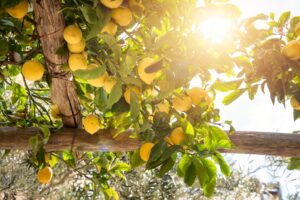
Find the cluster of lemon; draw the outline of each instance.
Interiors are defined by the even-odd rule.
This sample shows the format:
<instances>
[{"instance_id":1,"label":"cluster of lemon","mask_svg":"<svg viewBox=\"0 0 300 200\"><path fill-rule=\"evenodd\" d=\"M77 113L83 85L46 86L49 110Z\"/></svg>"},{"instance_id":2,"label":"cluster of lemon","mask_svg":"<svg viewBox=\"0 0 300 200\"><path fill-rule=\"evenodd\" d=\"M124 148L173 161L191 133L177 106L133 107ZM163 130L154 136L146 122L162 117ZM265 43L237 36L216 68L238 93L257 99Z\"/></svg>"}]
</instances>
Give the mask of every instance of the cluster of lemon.
<instances>
[{"instance_id":1,"label":"cluster of lemon","mask_svg":"<svg viewBox=\"0 0 300 200\"><path fill-rule=\"evenodd\" d=\"M100 0L101 3L106 7L110 9L111 9L111 15L112 19L105 25L101 31L101 33L106 33L113 36L116 34L118 27L117 25L122 26L122 27L127 26L131 23L133 19L133 15L131 10L135 10L138 8L139 10L143 10L145 8L142 4L141 0L129 0L129 8L125 7L122 7L123 0Z\"/></svg>"},{"instance_id":2,"label":"cluster of lemon","mask_svg":"<svg viewBox=\"0 0 300 200\"><path fill-rule=\"evenodd\" d=\"M87 56L86 55L84 51L85 47L85 40L84 40L82 32L79 27L78 27L74 25L69 25L64 29L63 36L67 44L70 54L68 61L69 68L73 71L80 70L90 70L98 67L98 65L94 63L88 64ZM91 85L95 87L104 87L105 91L110 94L112 88L116 83L116 79L113 77L108 76L106 72L100 76L96 78L87 80L87 82Z\"/></svg>"},{"instance_id":3,"label":"cluster of lemon","mask_svg":"<svg viewBox=\"0 0 300 200\"><path fill-rule=\"evenodd\" d=\"M85 48L85 40L83 37L82 31L77 26L73 25L70 25L64 28L63 35L64 39L67 43L68 48L70 53L68 61L69 67L72 71L75 71L81 69L87 69L87 59L83 52Z\"/></svg>"},{"instance_id":4,"label":"cluster of lemon","mask_svg":"<svg viewBox=\"0 0 300 200\"><path fill-rule=\"evenodd\" d=\"M203 104L206 106L210 105L212 101L206 90L203 89L199 87L193 87L187 91L187 94L183 94L179 96L176 96L172 101L173 108L178 111L181 112L187 111L192 108L192 104L196 106L202 103Z\"/></svg>"},{"instance_id":5,"label":"cluster of lemon","mask_svg":"<svg viewBox=\"0 0 300 200\"><path fill-rule=\"evenodd\" d=\"M98 78L90 80L87 80L90 85L97 87L103 87L106 92L110 93L113 87L116 83L116 79L112 76L108 76L107 72L106 72ZM139 62L138 67L138 73L140 77L145 83L150 84L152 83L156 76L156 73L147 73L143 70L149 66L154 63L155 63L155 60L150 58L144 58ZM101 127L101 124L97 116L93 115L88 115L83 121L83 125L85 130L89 133L92 134L96 133ZM130 100L131 92L135 93L140 100L141 98L142 93L140 88L134 85L130 85L128 86L127 86L124 92L124 98L127 103L130 104Z\"/></svg>"},{"instance_id":6,"label":"cluster of lemon","mask_svg":"<svg viewBox=\"0 0 300 200\"><path fill-rule=\"evenodd\" d=\"M182 127L177 127L171 131L170 135L165 137L164 139L167 143L168 146L175 145L179 145L183 144L186 139L186 135ZM152 149L155 144L151 142L146 142L148 143L144 143L140 148L139 153L141 159L146 162L148 161L150 156L151 152Z\"/></svg>"},{"instance_id":7,"label":"cluster of lemon","mask_svg":"<svg viewBox=\"0 0 300 200\"><path fill-rule=\"evenodd\" d=\"M293 40L289 42L282 48L282 54L288 58L288 59L296 61L300 59L300 41L296 40ZM292 96L291 100L290 98L290 103L293 109L298 110L300 110L300 103L295 96ZM294 31L297 36L300 36L300 22L296 24L295 29Z\"/></svg>"},{"instance_id":8,"label":"cluster of lemon","mask_svg":"<svg viewBox=\"0 0 300 200\"><path fill-rule=\"evenodd\" d=\"M44 184L48 184L52 179L53 175L53 171L51 167L47 166L39 170L37 174L37 178L39 182L39 183ZM45 153L45 161L48 165L49 161L49 154L47 153Z\"/></svg>"},{"instance_id":9,"label":"cluster of lemon","mask_svg":"<svg viewBox=\"0 0 300 200\"><path fill-rule=\"evenodd\" d=\"M182 94L172 99L171 104L165 100L162 101L156 105L156 111L160 112L164 112L168 114L171 106L179 112L183 112L187 111L192 108L193 105L196 106L200 104L204 104L205 106L209 106L212 101L206 90L198 87L195 87L188 90L186 94ZM146 84L150 85L160 73L158 72L154 72L148 73L146 70L147 68L156 62L154 59L148 57L144 58L138 63L137 70L139 78ZM116 82L116 79L112 77L108 77L107 73L106 73L99 78L94 80L96 82L87 81L92 85L98 87L103 87L108 93ZM83 120L83 124L85 129L88 133L93 134L100 129L101 125L97 116L93 115L89 115ZM125 90L123 95L126 102L130 105L130 100L131 92L135 93L139 100L143 99L142 98L142 93L141 89L137 86L133 85L128 85Z\"/></svg>"}]
</instances>

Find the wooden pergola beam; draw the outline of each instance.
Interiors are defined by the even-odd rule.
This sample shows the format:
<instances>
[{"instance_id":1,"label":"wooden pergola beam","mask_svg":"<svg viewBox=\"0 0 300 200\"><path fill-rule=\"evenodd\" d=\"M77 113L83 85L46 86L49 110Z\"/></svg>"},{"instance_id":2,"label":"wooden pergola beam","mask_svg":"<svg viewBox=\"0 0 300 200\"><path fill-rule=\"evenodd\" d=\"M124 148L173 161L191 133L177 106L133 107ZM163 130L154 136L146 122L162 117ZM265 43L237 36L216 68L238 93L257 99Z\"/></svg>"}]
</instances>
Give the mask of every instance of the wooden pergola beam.
<instances>
[{"instance_id":1,"label":"wooden pergola beam","mask_svg":"<svg viewBox=\"0 0 300 200\"><path fill-rule=\"evenodd\" d=\"M141 144L141 141L129 137L130 135L130 130L121 134L114 138L114 131L100 131L92 136L81 129L65 128L57 132L52 134L48 142L45 146L46 151L70 150L71 148L75 151L96 151L125 152L132 151L139 148ZM229 136L235 147L230 150L220 150L221 152L230 153L253 154L269 155L291 157L300 157L300 135L296 134L278 133L256 132L251 132L239 131L234 134ZM28 150L31 148L29 144L29 138L37 134L41 134L40 130L36 128L27 128L23 129L17 128L12 128L0 128L0 149L11 149Z\"/></svg>"}]
</instances>

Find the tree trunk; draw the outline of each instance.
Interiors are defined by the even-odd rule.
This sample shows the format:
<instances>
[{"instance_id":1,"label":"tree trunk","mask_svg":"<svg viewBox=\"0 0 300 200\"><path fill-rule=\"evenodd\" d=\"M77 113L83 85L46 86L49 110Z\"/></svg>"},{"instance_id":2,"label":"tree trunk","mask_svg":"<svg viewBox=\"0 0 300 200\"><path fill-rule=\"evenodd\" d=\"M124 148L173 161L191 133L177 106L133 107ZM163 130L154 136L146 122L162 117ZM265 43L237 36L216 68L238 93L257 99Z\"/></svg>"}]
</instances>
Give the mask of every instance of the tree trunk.
<instances>
[{"instance_id":1,"label":"tree trunk","mask_svg":"<svg viewBox=\"0 0 300 200\"><path fill-rule=\"evenodd\" d=\"M65 25L63 16L60 5L60 0L32 0L36 25L38 33L42 46L43 53L45 57L47 68L52 80L51 87L51 99L54 104L57 104L60 111L62 115L63 124L67 127L77 127L81 124L80 105L78 100L72 75L69 71L64 71L61 66L67 63L68 56L57 55L57 50L64 44L63 33Z\"/></svg>"},{"instance_id":2,"label":"tree trunk","mask_svg":"<svg viewBox=\"0 0 300 200\"><path fill-rule=\"evenodd\" d=\"M75 151L100 151L123 152L131 151L140 147L141 143L140 140L129 138L130 130L121 134L114 138L113 135L113 131L101 131L92 136L81 129L76 129L66 128L56 133L52 133L51 137L45 147L46 151L70 150L71 148ZM237 132L234 134L229 136L235 146L232 150L220 150L221 152L230 153L253 154L272 155L277 156L296 157L300 157L300 135L296 134L275 133L255 132ZM35 128L17 129L19 128L0 128L0 133L1 137L0 142L0 149L12 149L27 150L31 148L29 145L28 141L30 137L40 133L39 129ZM74 140L73 142L73 137L75 134Z\"/></svg>"}]
</instances>

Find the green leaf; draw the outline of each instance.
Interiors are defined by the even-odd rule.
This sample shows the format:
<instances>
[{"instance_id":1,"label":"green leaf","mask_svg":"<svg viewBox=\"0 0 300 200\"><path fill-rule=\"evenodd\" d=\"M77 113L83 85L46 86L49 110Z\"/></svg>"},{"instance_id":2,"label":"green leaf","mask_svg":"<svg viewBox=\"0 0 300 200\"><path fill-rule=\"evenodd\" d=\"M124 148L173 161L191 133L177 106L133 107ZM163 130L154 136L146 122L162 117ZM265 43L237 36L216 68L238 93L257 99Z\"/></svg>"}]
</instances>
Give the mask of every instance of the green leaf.
<instances>
[{"instance_id":1,"label":"green leaf","mask_svg":"<svg viewBox=\"0 0 300 200\"><path fill-rule=\"evenodd\" d=\"M107 100L107 95L104 89L102 88L100 88L96 90L95 103L95 104L100 111L104 111L107 106L108 98Z\"/></svg>"},{"instance_id":2,"label":"green leaf","mask_svg":"<svg viewBox=\"0 0 300 200\"><path fill-rule=\"evenodd\" d=\"M214 190L216 186L217 174L217 169L214 163L210 160L204 158L194 157L193 162L196 168L197 172L197 176L201 186L203 190L204 195L207 197L211 197L213 194Z\"/></svg>"},{"instance_id":3,"label":"green leaf","mask_svg":"<svg viewBox=\"0 0 300 200\"><path fill-rule=\"evenodd\" d=\"M74 168L76 165L74 155L73 156L72 152L68 151L64 151L62 154L62 158L69 167Z\"/></svg>"},{"instance_id":4,"label":"green leaf","mask_svg":"<svg viewBox=\"0 0 300 200\"><path fill-rule=\"evenodd\" d=\"M296 110L294 109L293 113L294 121L295 121L299 119L300 119L300 110Z\"/></svg>"},{"instance_id":5,"label":"green leaf","mask_svg":"<svg viewBox=\"0 0 300 200\"><path fill-rule=\"evenodd\" d=\"M196 169L192 161L188 167L187 167L185 172L184 175L184 181L188 186L192 186L197 176L196 171Z\"/></svg>"},{"instance_id":6,"label":"green leaf","mask_svg":"<svg viewBox=\"0 0 300 200\"><path fill-rule=\"evenodd\" d=\"M96 67L96 68L84 70L77 70L72 73L76 76L76 77L86 79L86 80L99 78L100 76L104 74L105 70L105 68L101 67Z\"/></svg>"},{"instance_id":7,"label":"green leaf","mask_svg":"<svg viewBox=\"0 0 300 200\"><path fill-rule=\"evenodd\" d=\"M256 94L258 90L258 85L253 85L255 86L250 86L248 89L248 96L250 100L253 100L254 99Z\"/></svg>"},{"instance_id":8,"label":"green leaf","mask_svg":"<svg viewBox=\"0 0 300 200\"><path fill-rule=\"evenodd\" d=\"M151 151L149 160L148 161L146 165L147 170L148 169L151 169L156 167L160 165L163 162L159 159L165 151L167 147L166 148L166 144L165 141L161 140L161 141L154 145Z\"/></svg>"},{"instance_id":9,"label":"green leaf","mask_svg":"<svg viewBox=\"0 0 300 200\"><path fill-rule=\"evenodd\" d=\"M219 79L218 79L213 83L212 88L221 92L227 92L233 90L235 90L239 88L243 80L239 80L229 81L223 81Z\"/></svg>"},{"instance_id":10,"label":"green leaf","mask_svg":"<svg viewBox=\"0 0 300 200\"><path fill-rule=\"evenodd\" d=\"M98 21L98 17L96 11L95 13L95 9L90 6L89 6L85 4L83 5L80 7L79 7L85 19L88 23L93 24L97 22Z\"/></svg>"},{"instance_id":11,"label":"green leaf","mask_svg":"<svg viewBox=\"0 0 300 200\"><path fill-rule=\"evenodd\" d=\"M117 162L114 166L110 171L114 172L115 171L129 171L131 169L129 165L124 162Z\"/></svg>"},{"instance_id":12,"label":"green leaf","mask_svg":"<svg viewBox=\"0 0 300 200\"><path fill-rule=\"evenodd\" d=\"M124 62L122 62L118 72L122 78L123 81L123 78L132 78L127 76L132 72L136 64L137 59L137 55L135 51L128 50L127 54L124 57Z\"/></svg>"},{"instance_id":13,"label":"green leaf","mask_svg":"<svg viewBox=\"0 0 300 200\"><path fill-rule=\"evenodd\" d=\"M9 8L15 6L20 2L23 0L1 0L0 3L0 8L2 9Z\"/></svg>"},{"instance_id":14,"label":"green leaf","mask_svg":"<svg viewBox=\"0 0 300 200\"><path fill-rule=\"evenodd\" d=\"M220 167L222 173L227 177L229 177L231 173L229 165L228 165L224 159L224 158L221 153L217 152L215 152L215 153L212 157L216 163L218 163Z\"/></svg>"},{"instance_id":15,"label":"green leaf","mask_svg":"<svg viewBox=\"0 0 300 200\"><path fill-rule=\"evenodd\" d=\"M112 36L107 34L100 34L99 37L101 39L107 44L112 51L114 55L113 57L115 62L119 61L121 54L122 56L122 51L120 45L119 46L118 42L115 37Z\"/></svg>"},{"instance_id":16,"label":"green leaf","mask_svg":"<svg viewBox=\"0 0 300 200\"><path fill-rule=\"evenodd\" d=\"M108 21L110 20L111 16L110 10L103 7L104 6L99 5L94 9L94 13L96 13L97 17L96 21L90 25L86 36L85 38L87 41L97 36Z\"/></svg>"},{"instance_id":17,"label":"green leaf","mask_svg":"<svg viewBox=\"0 0 300 200\"><path fill-rule=\"evenodd\" d=\"M113 105L119 101L122 96L122 85L120 81L116 81L118 82L113 86L111 93L110 93L107 105L108 110L109 109L111 109Z\"/></svg>"},{"instance_id":18,"label":"green leaf","mask_svg":"<svg viewBox=\"0 0 300 200\"><path fill-rule=\"evenodd\" d=\"M39 168L43 168L45 163L45 150L43 148L39 148L36 154L36 156L39 166Z\"/></svg>"},{"instance_id":19,"label":"green leaf","mask_svg":"<svg viewBox=\"0 0 300 200\"><path fill-rule=\"evenodd\" d=\"M123 77L121 78L124 84L129 85L135 85L141 88L142 86L142 82L139 78L133 77L127 76L129 77Z\"/></svg>"},{"instance_id":20,"label":"green leaf","mask_svg":"<svg viewBox=\"0 0 300 200\"><path fill-rule=\"evenodd\" d=\"M218 148L223 148L228 149L232 148L232 144L226 132L219 128L220 127L213 126L209 126L209 131L211 138L211 140L213 140L214 147L212 148L220 149Z\"/></svg>"},{"instance_id":21,"label":"green leaf","mask_svg":"<svg viewBox=\"0 0 300 200\"><path fill-rule=\"evenodd\" d=\"M283 13L282 13L280 17L279 16L278 25L281 26L282 26L289 20L290 16L290 12L288 11Z\"/></svg>"},{"instance_id":22,"label":"green leaf","mask_svg":"<svg viewBox=\"0 0 300 200\"><path fill-rule=\"evenodd\" d=\"M105 199L110 200L119 200L119 196L118 193L113 189L115 188L109 187L104 190Z\"/></svg>"},{"instance_id":23,"label":"green leaf","mask_svg":"<svg viewBox=\"0 0 300 200\"><path fill-rule=\"evenodd\" d=\"M51 134L49 128L45 125L40 125L38 128L42 131L43 135L43 143L46 144L47 144L48 141Z\"/></svg>"},{"instance_id":24,"label":"green leaf","mask_svg":"<svg viewBox=\"0 0 300 200\"><path fill-rule=\"evenodd\" d=\"M289 170L296 170L294 169L299 170L300 170L300 158L290 158L287 168Z\"/></svg>"},{"instance_id":25,"label":"green leaf","mask_svg":"<svg viewBox=\"0 0 300 200\"><path fill-rule=\"evenodd\" d=\"M179 162L177 169L177 173L179 177L183 177L186 171L186 169L190 164L192 161L190 157L186 154L184 154L182 158Z\"/></svg>"},{"instance_id":26,"label":"green leaf","mask_svg":"<svg viewBox=\"0 0 300 200\"><path fill-rule=\"evenodd\" d=\"M175 152L171 157L164 161L161 167L158 175L159 177L163 177L166 173L172 169L176 161L177 155Z\"/></svg>"},{"instance_id":27,"label":"green leaf","mask_svg":"<svg viewBox=\"0 0 300 200\"><path fill-rule=\"evenodd\" d=\"M29 143L31 147L34 154L36 154L38 151L40 146L39 142L39 138L38 135L36 135L29 138Z\"/></svg>"},{"instance_id":28,"label":"green leaf","mask_svg":"<svg viewBox=\"0 0 300 200\"><path fill-rule=\"evenodd\" d=\"M145 163L140 157L139 152L139 150L136 150L131 154L130 159L130 163L132 168L135 168Z\"/></svg>"},{"instance_id":29,"label":"green leaf","mask_svg":"<svg viewBox=\"0 0 300 200\"><path fill-rule=\"evenodd\" d=\"M138 118L140 110L139 100L135 92L131 91L130 94L130 110L131 120L134 121Z\"/></svg>"},{"instance_id":30,"label":"green leaf","mask_svg":"<svg viewBox=\"0 0 300 200\"><path fill-rule=\"evenodd\" d=\"M243 94L246 90L247 89L240 89L236 90L232 92L226 96L224 98L222 102L224 105L228 105L234 101Z\"/></svg>"},{"instance_id":31,"label":"green leaf","mask_svg":"<svg viewBox=\"0 0 300 200\"><path fill-rule=\"evenodd\" d=\"M55 156L51 156L51 158L49 154L50 159L49 160L49 164L52 169L58 162L58 158Z\"/></svg>"},{"instance_id":32,"label":"green leaf","mask_svg":"<svg viewBox=\"0 0 300 200\"><path fill-rule=\"evenodd\" d=\"M0 57L6 57L7 53L8 55L9 47L7 41L5 40L1 37L0 38L0 45L1 43L0 48Z\"/></svg>"},{"instance_id":33,"label":"green leaf","mask_svg":"<svg viewBox=\"0 0 300 200\"><path fill-rule=\"evenodd\" d=\"M186 121L185 126L185 132L187 135L194 136L195 134L194 128L192 124L188 121Z\"/></svg>"},{"instance_id":34,"label":"green leaf","mask_svg":"<svg viewBox=\"0 0 300 200\"><path fill-rule=\"evenodd\" d=\"M161 156L160 160L163 162L164 161L169 158L177 151L182 147L179 145L170 145L172 146L168 147L167 148L163 153Z\"/></svg>"}]
</instances>

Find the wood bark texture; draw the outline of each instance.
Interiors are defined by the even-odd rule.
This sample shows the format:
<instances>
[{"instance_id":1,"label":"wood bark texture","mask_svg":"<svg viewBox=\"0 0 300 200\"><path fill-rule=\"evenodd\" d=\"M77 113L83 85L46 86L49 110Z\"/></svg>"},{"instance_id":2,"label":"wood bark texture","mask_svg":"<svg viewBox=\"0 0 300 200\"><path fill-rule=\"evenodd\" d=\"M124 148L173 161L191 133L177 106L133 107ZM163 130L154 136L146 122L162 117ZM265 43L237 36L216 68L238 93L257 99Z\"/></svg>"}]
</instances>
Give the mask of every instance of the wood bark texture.
<instances>
[{"instance_id":1,"label":"wood bark texture","mask_svg":"<svg viewBox=\"0 0 300 200\"><path fill-rule=\"evenodd\" d=\"M51 135L49 140L45 147L46 151L70 150L71 148L75 151L98 151L125 152L134 150L139 148L141 144L140 140L129 138L130 130L127 131L114 138L114 131L100 131L94 135L90 135L81 129L66 128ZM259 132L237 132L234 134L229 136L235 147L230 150L220 150L221 152L230 153L253 154L269 155L291 157L300 157L300 135L298 134L275 133ZM29 138L37 134L41 134L39 129L35 128L31 128L21 129L8 127L10 128L0 128L0 149L12 149L27 150L31 148L28 142ZM74 141L72 140L75 133Z\"/></svg>"},{"instance_id":2,"label":"wood bark texture","mask_svg":"<svg viewBox=\"0 0 300 200\"><path fill-rule=\"evenodd\" d=\"M52 82L51 85L51 99L54 104L57 104L60 111L62 115L62 119L65 126L74 128L80 126L81 122L80 106L76 92L72 74L68 70L67 72L62 69L62 66L67 63L68 56L57 55L57 50L64 44L63 33L65 25L63 16L60 5L60 0L32 0L35 20L37 29L40 39L42 46L43 53L45 57L47 67L51 77Z\"/></svg>"},{"instance_id":3,"label":"wood bark texture","mask_svg":"<svg viewBox=\"0 0 300 200\"><path fill-rule=\"evenodd\" d=\"M141 145L139 140L129 138L130 131L125 132L120 134L116 137L114 137L115 133L116 132L107 130L105 131L100 131L92 135L89 134L82 129L76 128L65 128L57 133L52 133L48 142L44 147L48 151L72 150L75 151L96 151L107 152L105 151L114 152L123 152L132 151L136 149ZM14 128L0 128L0 149L12 149L27 150L31 149L29 142L29 138L38 134L42 134L40 130L36 128L28 128L24 129Z\"/></svg>"}]
</instances>

